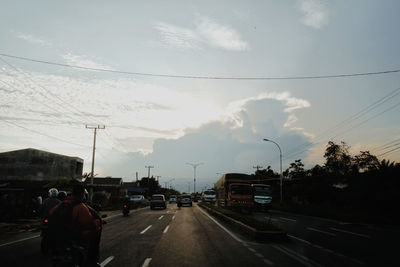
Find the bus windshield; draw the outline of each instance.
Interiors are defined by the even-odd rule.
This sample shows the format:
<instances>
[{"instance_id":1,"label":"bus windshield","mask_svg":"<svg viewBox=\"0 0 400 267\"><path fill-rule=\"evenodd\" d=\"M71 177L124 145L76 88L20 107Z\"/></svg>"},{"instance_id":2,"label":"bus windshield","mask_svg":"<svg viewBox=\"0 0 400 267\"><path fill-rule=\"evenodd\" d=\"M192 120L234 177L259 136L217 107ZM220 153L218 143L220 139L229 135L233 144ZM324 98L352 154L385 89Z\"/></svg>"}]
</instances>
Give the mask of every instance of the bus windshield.
<instances>
[{"instance_id":1,"label":"bus windshield","mask_svg":"<svg viewBox=\"0 0 400 267\"><path fill-rule=\"evenodd\" d=\"M254 194L256 195L267 196L271 195L271 191L269 187L263 186L254 186Z\"/></svg>"}]
</instances>

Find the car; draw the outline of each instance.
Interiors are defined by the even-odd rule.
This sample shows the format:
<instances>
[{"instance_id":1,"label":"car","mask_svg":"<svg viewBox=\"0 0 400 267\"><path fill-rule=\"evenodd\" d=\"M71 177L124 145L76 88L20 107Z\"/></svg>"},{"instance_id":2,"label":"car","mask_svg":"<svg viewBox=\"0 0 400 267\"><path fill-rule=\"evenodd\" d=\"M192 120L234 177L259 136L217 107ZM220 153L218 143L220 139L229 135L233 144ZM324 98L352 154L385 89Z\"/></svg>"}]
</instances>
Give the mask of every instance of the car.
<instances>
[{"instance_id":1,"label":"car","mask_svg":"<svg viewBox=\"0 0 400 267\"><path fill-rule=\"evenodd\" d=\"M169 203L176 203L177 202L177 198L176 195L171 195L169 199Z\"/></svg>"},{"instance_id":2,"label":"car","mask_svg":"<svg viewBox=\"0 0 400 267\"><path fill-rule=\"evenodd\" d=\"M147 206L149 201L142 195L132 195L130 198L131 203L132 203L137 206Z\"/></svg>"},{"instance_id":3,"label":"car","mask_svg":"<svg viewBox=\"0 0 400 267\"><path fill-rule=\"evenodd\" d=\"M182 205L187 205L192 206L192 200L190 195L182 195L181 197L181 201Z\"/></svg>"},{"instance_id":4,"label":"car","mask_svg":"<svg viewBox=\"0 0 400 267\"><path fill-rule=\"evenodd\" d=\"M162 207L160 208L166 209L166 200L164 195L160 194L156 194L152 195L150 203L150 209L153 209L157 207Z\"/></svg>"}]
</instances>

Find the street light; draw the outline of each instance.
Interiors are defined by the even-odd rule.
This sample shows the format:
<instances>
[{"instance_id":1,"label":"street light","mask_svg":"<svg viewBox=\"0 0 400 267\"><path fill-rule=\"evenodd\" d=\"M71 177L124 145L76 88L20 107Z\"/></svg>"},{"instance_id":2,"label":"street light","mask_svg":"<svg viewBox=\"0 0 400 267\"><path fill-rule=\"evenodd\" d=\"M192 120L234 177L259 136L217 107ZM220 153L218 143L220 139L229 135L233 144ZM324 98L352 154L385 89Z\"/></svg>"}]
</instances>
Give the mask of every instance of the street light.
<instances>
[{"instance_id":1,"label":"street light","mask_svg":"<svg viewBox=\"0 0 400 267\"><path fill-rule=\"evenodd\" d=\"M265 141L274 143L278 148L280 153L280 200L281 204L283 200L282 187L282 177L283 179L282 174L282 152L280 146L275 142L271 140L267 139L264 138L263 140Z\"/></svg>"},{"instance_id":2,"label":"street light","mask_svg":"<svg viewBox=\"0 0 400 267\"><path fill-rule=\"evenodd\" d=\"M197 166L204 164L205 163L185 163L192 166L194 170L194 193L196 196L196 170Z\"/></svg>"}]
</instances>

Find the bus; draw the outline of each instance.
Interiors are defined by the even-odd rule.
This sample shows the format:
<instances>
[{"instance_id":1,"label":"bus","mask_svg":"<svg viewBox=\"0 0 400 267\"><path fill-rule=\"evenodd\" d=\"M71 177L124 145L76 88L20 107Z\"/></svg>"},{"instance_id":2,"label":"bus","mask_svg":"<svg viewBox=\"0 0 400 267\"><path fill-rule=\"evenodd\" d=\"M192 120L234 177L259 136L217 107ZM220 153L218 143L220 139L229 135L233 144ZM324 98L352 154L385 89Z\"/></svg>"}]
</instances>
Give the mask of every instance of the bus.
<instances>
[{"instance_id":1,"label":"bus","mask_svg":"<svg viewBox=\"0 0 400 267\"><path fill-rule=\"evenodd\" d=\"M252 210L254 206L252 183L252 178L250 175L238 173L227 173L222 175L220 179L216 182L217 205L228 208L244 210Z\"/></svg>"},{"instance_id":2,"label":"bus","mask_svg":"<svg viewBox=\"0 0 400 267\"><path fill-rule=\"evenodd\" d=\"M254 200L255 208L262 210L269 211L267 210L271 207L272 201L272 196L271 187L270 185L262 184L252 184L254 196Z\"/></svg>"}]
</instances>

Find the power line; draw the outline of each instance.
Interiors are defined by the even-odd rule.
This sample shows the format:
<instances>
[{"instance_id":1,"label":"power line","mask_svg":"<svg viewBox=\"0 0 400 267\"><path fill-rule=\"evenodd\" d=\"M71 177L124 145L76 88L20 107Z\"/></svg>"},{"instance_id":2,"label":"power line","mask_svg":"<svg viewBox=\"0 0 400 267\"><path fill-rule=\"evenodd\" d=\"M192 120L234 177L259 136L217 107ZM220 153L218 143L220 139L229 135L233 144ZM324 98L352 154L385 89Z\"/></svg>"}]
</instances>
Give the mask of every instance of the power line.
<instances>
[{"instance_id":1,"label":"power line","mask_svg":"<svg viewBox=\"0 0 400 267\"><path fill-rule=\"evenodd\" d=\"M400 146L398 146L398 147L383 153L377 156L378 157L388 154L400 149Z\"/></svg>"},{"instance_id":2,"label":"power line","mask_svg":"<svg viewBox=\"0 0 400 267\"><path fill-rule=\"evenodd\" d=\"M394 146L390 144L392 144L396 142L400 141L400 138L396 138L398 139L393 140L382 145L376 147L371 150L374 151L379 151L387 148L392 146ZM398 144L393 144L396 145Z\"/></svg>"},{"instance_id":3,"label":"power line","mask_svg":"<svg viewBox=\"0 0 400 267\"><path fill-rule=\"evenodd\" d=\"M72 144L77 146L86 147L84 148L90 147L85 145L84 145L68 141L60 138L43 133L26 127L16 124L16 123L5 120L0 120L2 122L6 123L10 125L14 125L15 126L26 130L40 135L60 141L65 143Z\"/></svg>"},{"instance_id":4,"label":"power line","mask_svg":"<svg viewBox=\"0 0 400 267\"><path fill-rule=\"evenodd\" d=\"M79 69L112 73L132 75L143 76L155 77L170 78L193 79L223 80L295 80L316 79L339 78L355 77L360 76L380 75L385 74L396 73L400 72L400 69L389 70L373 72L352 73L348 74L319 75L305 76L297 76L275 77L232 77L210 76L184 75L177 75L163 74L140 72L136 72L124 71L102 68L87 67L76 65L67 64L48 61L41 60L18 56L1 53L0 52L0 56L38 63Z\"/></svg>"},{"instance_id":5,"label":"power line","mask_svg":"<svg viewBox=\"0 0 400 267\"><path fill-rule=\"evenodd\" d=\"M389 100L400 94L400 88L397 88L384 96L373 103L364 108L358 112L352 115L346 119L342 121L322 132L317 135L317 140L331 133L344 125L348 124L363 116L377 107L383 104ZM290 157L294 152L297 156L296 150L297 150L302 147L305 147L310 146L309 142L305 142L288 151L287 155L284 158Z\"/></svg>"}]
</instances>

